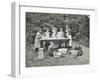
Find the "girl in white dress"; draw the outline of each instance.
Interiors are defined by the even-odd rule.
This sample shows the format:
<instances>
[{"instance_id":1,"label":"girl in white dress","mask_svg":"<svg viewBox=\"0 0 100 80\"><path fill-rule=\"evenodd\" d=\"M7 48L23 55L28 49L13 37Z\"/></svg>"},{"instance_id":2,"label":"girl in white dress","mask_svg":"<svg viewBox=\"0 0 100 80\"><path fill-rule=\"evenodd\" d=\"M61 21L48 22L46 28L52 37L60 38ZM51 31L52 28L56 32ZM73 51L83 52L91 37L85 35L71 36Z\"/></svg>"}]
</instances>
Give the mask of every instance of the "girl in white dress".
<instances>
[{"instance_id":1,"label":"girl in white dress","mask_svg":"<svg viewBox=\"0 0 100 80\"><path fill-rule=\"evenodd\" d=\"M66 36L68 39L69 32L69 28L67 24L66 26Z\"/></svg>"},{"instance_id":2,"label":"girl in white dress","mask_svg":"<svg viewBox=\"0 0 100 80\"><path fill-rule=\"evenodd\" d=\"M44 38L46 39L50 38L50 33L48 27L46 31L44 34Z\"/></svg>"},{"instance_id":3,"label":"girl in white dress","mask_svg":"<svg viewBox=\"0 0 100 80\"><path fill-rule=\"evenodd\" d=\"M72 37L70 33L69 32L68 38L70 39L69 42L69 47L73 46L72 45Z\"/></svg>"},{"instance_id":4,"label":"girl in white dress","mask_svg":"<svg viewBox=\"0 0 100 80\"><path fill-rule=\"evenodd\" d=\"M61 27L60 30L57 34L57 38L64 38L64 36L63 29Z\"/></svg>"},{"instance_id":5,"label":"girl in white dress","mask_svg":"<svg viewBox=\"0 0 100 80\"><path fill-rule=\"evenodd\" d=\"M58 28L54 27L53 26L52 31L53 32L51 38L57 38L56 33L57 35L57 29Z\"/></svg>"},{"instance_id":6,"label":"girl in white dress","mask_svg":"<svg viewBox=\"0 0 100 80\"><path fill-rule=\"evenodd\" d=\"M66 29L66 36L69 40L70 39L68 44L70 44L67 46L71 47L72 45L72 36L70 30L71 29Z\"/></svg>"},{"instance_id":7,"label":"girl in white dress","mask_svg":"<svg viewBox=\"0 0 100 80\"><path fill-rule=\"evenodd\" d=\"M38 50L40 47L40 43L41 35L41 31L40 31L36 33L35 42L34 47L35 45L35 51L38 52Z\"/></svg>"}]
</instances>

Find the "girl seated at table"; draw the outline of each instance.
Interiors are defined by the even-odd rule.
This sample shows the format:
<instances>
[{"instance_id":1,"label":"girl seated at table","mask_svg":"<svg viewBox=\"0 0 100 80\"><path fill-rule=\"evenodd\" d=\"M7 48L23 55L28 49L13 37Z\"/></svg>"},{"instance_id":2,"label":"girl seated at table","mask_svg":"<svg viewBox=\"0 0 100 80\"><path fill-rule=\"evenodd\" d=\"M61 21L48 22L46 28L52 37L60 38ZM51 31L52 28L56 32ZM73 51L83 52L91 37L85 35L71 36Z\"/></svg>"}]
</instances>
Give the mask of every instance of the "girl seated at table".
<instances>
[{"instance_id":1,"label":"girl seated at table","mask_svg":"<svg viewBox=\"0 0 100 80\"><path fill-rule=\"evenodd\" d=\"M57 28L55 27L52 28L52 33L51 38L57 38L57 35L56 37L57 33Z\"/></svg>"},{"instance_id":2,"label":"girl seated at table","mask_svg":"<svg viewBox=\"0 0 100 80\"><path fill-rule=\"evenodd\" d=\"M64 33L62 28L60 28L60 30L57 34L57 38L64 38Z\"/></svg>"},{"instance_id":3,"label":"girl seated at table","mask_svg":"<svg viewBox=\"0 0 100 80\"><path fill-rule=\"evenodd\" d=\"M50 39L50 33L48 28L47 28L45 33L44 33L42 38L48 39L49 37Z\"/></svg>"},{"instance_id":4,"label":"girl seated at table","mask_svg":"<svg viewBox=\"0 0 100 80\"><path fill-rule=\"evenodd\" d=\"M57 34L57 38L62 39L60 38L64 38L64 35L63 28L60 28L60 30ZM61 48L63 41L58 41L59 45L59 48Z\"/></svg>"}]
</instances>

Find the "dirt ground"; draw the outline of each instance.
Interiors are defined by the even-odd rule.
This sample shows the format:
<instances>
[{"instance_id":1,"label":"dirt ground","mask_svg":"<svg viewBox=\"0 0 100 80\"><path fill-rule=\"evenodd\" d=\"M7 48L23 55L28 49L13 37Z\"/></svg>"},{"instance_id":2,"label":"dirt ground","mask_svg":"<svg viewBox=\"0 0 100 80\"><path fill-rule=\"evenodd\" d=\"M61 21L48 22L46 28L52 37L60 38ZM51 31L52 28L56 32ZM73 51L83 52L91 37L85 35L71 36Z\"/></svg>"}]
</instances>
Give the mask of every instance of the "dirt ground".
<instances>
[{"instance_id":1,"label":"dirt ground","mask_svg":"<svg viewBox=\"0 0 100 80\"><path fill-rule=\"evenodd\" d=\"M32 47L28 46L26 46L26 67L33 67L48 66L56 66L60 65L58 66L65 65L78 65L89 64L90 61L88 60L90 59L89 56L89 48L79 44L77 42L73 42L73 46L72 44L73 48L75 45L80 45L81 46L83 51L83 55L81 56L76 57L78 58L74 58L74 55L70 54L72 55L66 54L66 56L64 57L56 58L48 56L46 56L46 57L42 59L38 59L37 56L37 55Z\"/></svg>"}]
</instances>

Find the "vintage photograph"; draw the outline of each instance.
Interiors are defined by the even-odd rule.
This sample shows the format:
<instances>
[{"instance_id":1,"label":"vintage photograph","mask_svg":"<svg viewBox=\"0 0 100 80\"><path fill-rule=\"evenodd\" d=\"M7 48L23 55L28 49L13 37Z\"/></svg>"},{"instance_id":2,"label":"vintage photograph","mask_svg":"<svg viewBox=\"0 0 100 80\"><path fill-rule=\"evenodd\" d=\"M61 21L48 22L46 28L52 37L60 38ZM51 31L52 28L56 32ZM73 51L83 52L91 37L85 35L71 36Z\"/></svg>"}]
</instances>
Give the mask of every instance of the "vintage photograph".
<instances>
[{"instance_id":1,"label":"vintage photograph","mask_svg":"<svg viewBox=\"0 0 100 80\"><path fill-rule=\"evenodd\" d=\"M89 64L90 62L90 56L89 51L90 43L89 45L90 39L90 16L88 15L78 14L74 14L50 13L42 13L30 12L26 12L25 15L25 31L26 35L25 40L26 45L25 47L26 51L25 62L26 67L35 67L48 66L52 66L75 65L82 65Z\"/></svg>"}]
</instances>

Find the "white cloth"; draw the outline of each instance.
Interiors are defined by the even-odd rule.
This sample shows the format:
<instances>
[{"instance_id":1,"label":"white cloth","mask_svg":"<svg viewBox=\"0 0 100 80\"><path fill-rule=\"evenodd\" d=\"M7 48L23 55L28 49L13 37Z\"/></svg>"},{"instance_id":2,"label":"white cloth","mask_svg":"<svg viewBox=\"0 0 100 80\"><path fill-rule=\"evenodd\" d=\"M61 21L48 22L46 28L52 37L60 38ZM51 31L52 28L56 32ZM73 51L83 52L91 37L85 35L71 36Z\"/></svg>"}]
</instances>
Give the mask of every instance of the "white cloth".
<instances>
[{"instance_id":1,"label":"white cloth","mask_svg":"<svg viewBox=\"0 0 100 80\"><path fill-rule=\"evenodd\" d=\"M53 54L55 58L57 58L61 56L63 54L60 52L54 52Z\"/></svg>"},{"instance_id":2,"label":"white cloth","mask_svg":"<svg viewBox=\"0 0 100 80\"><path fill-rule=\"evenodd\" d=\"M60 48L62 49L58 49L58 52L65 54L66 54L68 49L64 48Z\"/></svg>"},{"instance_id":3,"label":"white cloth","mask_svg":"<svg viewBox=\"0 0 100 80\"><path fill-rule=\"evenodd\" d=\"M80 51L74 50L69 51L71 52L71 54L75 55Z\"/></svg>"}]
</instances>

